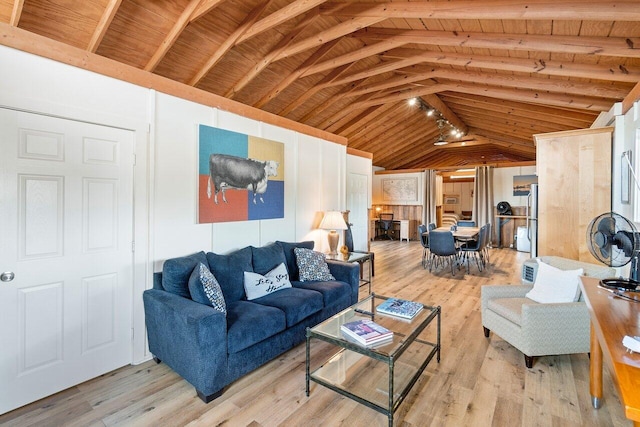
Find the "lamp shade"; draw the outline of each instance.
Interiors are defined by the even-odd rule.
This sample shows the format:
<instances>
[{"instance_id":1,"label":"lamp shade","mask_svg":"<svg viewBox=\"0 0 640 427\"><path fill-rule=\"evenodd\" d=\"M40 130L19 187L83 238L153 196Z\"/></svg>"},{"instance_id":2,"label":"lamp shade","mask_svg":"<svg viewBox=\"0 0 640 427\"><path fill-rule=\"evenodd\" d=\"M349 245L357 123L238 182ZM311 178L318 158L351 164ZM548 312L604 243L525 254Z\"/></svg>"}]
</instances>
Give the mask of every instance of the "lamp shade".
<instances>
[{"instance_id":1,"label":"lamp shade","mask_svg":"<svg viewBox=\"0 0 640 427\"><path fill-rule=\"evenodd\" d=\"M319 228L327 230L346 230L347 226L342 215L340 211L329 211L325 213L325 214L320 224Z\"/></svg>"}]
</instances>

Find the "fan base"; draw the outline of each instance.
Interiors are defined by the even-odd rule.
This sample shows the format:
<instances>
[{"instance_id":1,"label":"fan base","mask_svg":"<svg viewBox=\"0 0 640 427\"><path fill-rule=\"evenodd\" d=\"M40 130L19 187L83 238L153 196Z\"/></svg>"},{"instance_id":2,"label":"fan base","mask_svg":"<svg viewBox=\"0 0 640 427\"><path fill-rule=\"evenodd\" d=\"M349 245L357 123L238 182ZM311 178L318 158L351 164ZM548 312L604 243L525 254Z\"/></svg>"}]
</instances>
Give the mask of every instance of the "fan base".
<instances>
[{"instance_id":1,"label":"fan base","mask_svg":"<svg viewBox=\"0 0 640 427\"><path fill-rule=\"evenodd\" d=\"M604 279L600 281L600 285L605 289L616 290L627 292L640 292L640 282L630 279L613 278L615 279Z\"/></svg>"}]
</instances>

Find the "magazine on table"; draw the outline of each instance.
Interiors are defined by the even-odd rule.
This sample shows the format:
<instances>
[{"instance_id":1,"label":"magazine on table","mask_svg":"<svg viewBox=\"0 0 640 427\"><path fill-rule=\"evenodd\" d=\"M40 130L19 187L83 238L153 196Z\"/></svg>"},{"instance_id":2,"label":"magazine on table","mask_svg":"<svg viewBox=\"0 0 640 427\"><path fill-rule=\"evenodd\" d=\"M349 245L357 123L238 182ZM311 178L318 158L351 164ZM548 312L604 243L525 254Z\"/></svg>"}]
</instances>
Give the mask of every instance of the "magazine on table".
<instances>
[{"instance_id":1,"label":"magazine on table","mask_svg":"<svg viewBox=\"0 0 640 427\"><path fill-rule=\"evenodd\" d=\"M389 330L369 319L358 319L341 325L341 330L345 335L354 339L359 343L365 345L369 345L383 341L388 340L393 337L393 332Z\"/></svg>"},{"instance_id":2,"label":"magazine on table","mask_svg":"<svg viewBox=\"0 0 640 427\"><path fill-rule=\"evenodd\" d=\"M385 338L367 344L363 344L351 336L343 332L343 337L348 341L370 349L374 349L393 343L393 334Z\"/></svg>"},{"instance_id":3,"label":"magazine on table","mask_svg":"<svg viewBox=\"0 0 640 427\"><path fill-rule=\"evenodd\" d=\"M423 309L423 305L418 302L411 301L395 298L390 298L377 306L377 312L380 313L399 317L405 319L412 319Z\"/></svg>"}]
</instances>

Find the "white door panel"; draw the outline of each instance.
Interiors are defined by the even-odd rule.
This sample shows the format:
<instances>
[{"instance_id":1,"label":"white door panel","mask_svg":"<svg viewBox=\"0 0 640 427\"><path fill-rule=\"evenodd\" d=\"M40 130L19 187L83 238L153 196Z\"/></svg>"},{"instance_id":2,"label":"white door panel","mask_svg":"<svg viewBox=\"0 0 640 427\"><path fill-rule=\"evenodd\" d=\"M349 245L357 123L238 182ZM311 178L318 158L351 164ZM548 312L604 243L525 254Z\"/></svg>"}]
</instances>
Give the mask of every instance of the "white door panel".
<instances>
[{"instance_id":1,"label":"white door panel","mask_svg":"<svg viewBox=\"0 0 640 427\"><path fill-rule=\"evenodd\" d=\"M368 214L367 210L368 180L367 175L354 173L349 173L347 180L347 208L350 212L349 219L353 225L351 226L354 244L354 250L364 251L368 251Z\"/></svg>"},{"instance_id":2,"label":"white door panel","mask_svg":"<svg viewBox=\"0 0 640 427\"><path fill-rule=\"evenodd\" d=\"M0 414L8 411L129 363L131 359L131 325L133 206L133 133L129 131L0 108L0 144L2 151L0 162L0 272L14 272L15 279L0 283L0 312L3 316L0 328L2 347L0 362Z\"/></svg>"}]
</instances>

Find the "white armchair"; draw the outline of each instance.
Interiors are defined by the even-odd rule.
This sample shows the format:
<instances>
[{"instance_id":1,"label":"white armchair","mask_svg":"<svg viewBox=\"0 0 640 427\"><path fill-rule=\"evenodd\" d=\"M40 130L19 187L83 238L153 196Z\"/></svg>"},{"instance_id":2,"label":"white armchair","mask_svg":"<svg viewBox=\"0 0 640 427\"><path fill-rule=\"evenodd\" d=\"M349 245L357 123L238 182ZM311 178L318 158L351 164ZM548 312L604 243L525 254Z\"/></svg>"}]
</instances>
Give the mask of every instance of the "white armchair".
<instances>
[{"instance_id":1,"label":"white armchair","mask_svg":"<svg viewBox=\"0 0 640 427\"><path fill-rule=\"evenodd\" d=\"M581 294L578 302L562 303L539 303L525 297L534 285L522 284L524 285L497 285L481 286L481 313L485 337L489 337L490 330L524 353L526 368L532 368L535 356L581 353L587 353L590 349L590 320L588 310ZM572 260L554 256L545 256L540 259L545 263L563 270L584 269L584 275L601 278L615 277L615 270L609 267Z\"/></svg>"}]
</instances>

